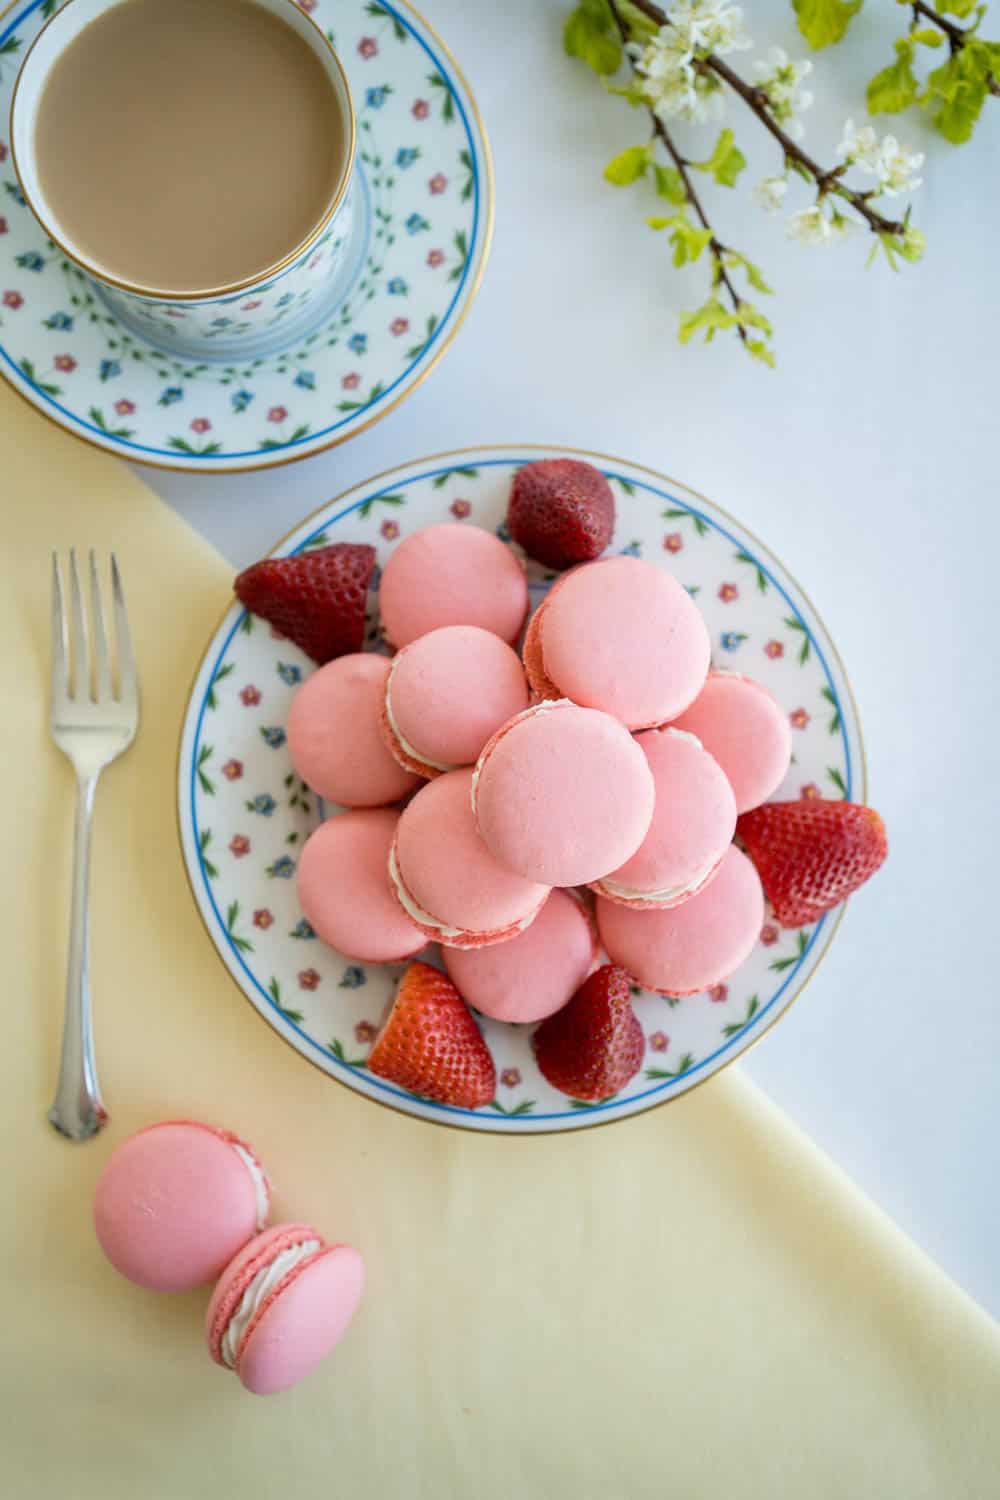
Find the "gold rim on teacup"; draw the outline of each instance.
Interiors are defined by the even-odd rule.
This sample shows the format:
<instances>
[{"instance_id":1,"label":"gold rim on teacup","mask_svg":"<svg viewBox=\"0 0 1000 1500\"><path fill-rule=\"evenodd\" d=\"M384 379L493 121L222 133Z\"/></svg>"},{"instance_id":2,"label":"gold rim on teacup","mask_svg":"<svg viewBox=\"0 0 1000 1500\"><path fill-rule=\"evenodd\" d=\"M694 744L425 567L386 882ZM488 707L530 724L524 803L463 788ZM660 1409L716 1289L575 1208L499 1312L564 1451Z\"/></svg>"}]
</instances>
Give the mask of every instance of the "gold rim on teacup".
<instances>
[{"instance_id":1,"label":"gold rim on teacup","mask_svg":"<svg viewBox=\"0 0 1000 1500\"><path fill-rule=\"evenodd\" d=\"M348 144L343 171L335 193L319 221L300 242L278 261L236 281L214 287L192 291L171 291L117 278L76 250L69 247L56 232L50 218L41 211L27 185L18 160L15 125L20 87L36 49L54 24L63 24L66 13L82 0L66 0L43 25L29 47L19 67L12 94L9 121L11 159L20 188L27 204L44 233L70 261L99 283L150 301L177 302L201 302L235 295L273 279L298 260L308 255L336 215L350 187L355 163L357 128L353 98L345 70L335 49L326 34L296 0L264 0L268 4L290 13L314 35L317 53L339 80L341 96L339 102L345 110ZM108 9L127 0L113 0Z\"/></svg>"}]
</instances>

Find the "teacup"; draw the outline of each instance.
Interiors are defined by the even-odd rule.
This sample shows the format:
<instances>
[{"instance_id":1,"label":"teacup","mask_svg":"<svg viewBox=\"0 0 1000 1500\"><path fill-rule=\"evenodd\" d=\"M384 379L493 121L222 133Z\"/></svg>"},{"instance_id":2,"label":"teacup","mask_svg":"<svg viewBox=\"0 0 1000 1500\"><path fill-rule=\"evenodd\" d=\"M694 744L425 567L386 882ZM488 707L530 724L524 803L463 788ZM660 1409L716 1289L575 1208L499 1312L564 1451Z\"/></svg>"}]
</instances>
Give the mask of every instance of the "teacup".
<instances>
[{"instance_id":1,"label":"teacup","mask_svg":"<svg viewBox=\"0 0 1000 1500\"><path fill-rule=\"evenodd\" d=\"M315 22L292 0L253 0L299 35L319 61L332 90L332 107L339 109L345 150L340 174L322 214L307 234L259 272L202 290L180 291L167 285L145 285L111 273L75 242L46 193L39 169L36 134L40 102L56 65L87 26L130 0L69 0L42 28L22 62L12 100L10 137L14 164L25 199L48 238L91 279L109 307L132 332L171 353L198 360L248 358L288 345L318 322L328 308L351 240L354 208L353 178L356 132L354 109L344 70L331 44ZM94 173L102 171L102 162L93 162ZM189 232L198 234L198 224L192 223Z\"/></svg>"}]
</instances>

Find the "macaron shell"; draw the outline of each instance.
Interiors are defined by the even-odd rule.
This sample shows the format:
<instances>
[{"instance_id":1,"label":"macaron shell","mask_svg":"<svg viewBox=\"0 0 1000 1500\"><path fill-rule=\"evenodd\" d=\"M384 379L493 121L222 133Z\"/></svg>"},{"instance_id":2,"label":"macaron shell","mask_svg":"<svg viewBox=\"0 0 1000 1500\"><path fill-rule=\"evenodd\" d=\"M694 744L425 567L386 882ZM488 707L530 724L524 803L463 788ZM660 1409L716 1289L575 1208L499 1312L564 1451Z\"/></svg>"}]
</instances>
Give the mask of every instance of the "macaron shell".
<instances>
[{"instance_id":1,"label":"macaron shell","mask_svg":"<svg viewBox=\"0 0 1000 1500\"><path fill-rule=\"evenodd\" d=\"M343 812L321 824L306 841L299 858L297 884L299 900L305 916L322 940L345 956L369 963L397 962L413 956L427 944L426 935L407 918L394 897L388 875L388 860L400 815L390 809L368 809Z\"/></svg>"},{"instance_id":2,"label":"macaron shell","mask_svg":"<svg viewBox=\"0 0 1000 1500\"><path fill-rule=\"evenodd\" d=\"M542 1020L565 1005L591 969L597 953L596 931L584 906L565 891L554 889L537 917L524 933L502 944L475 951L444 948L443 953L446 970L467 1003L489 1017L505 1022L530 1023Z\"/></svg>"},{"instance_id":3,"label":"macaron shell","mask_svg":"<svg viewBox=\"0 0 1000 1500\"><path fill-rule=\"evenodd\" d=\"M292 1388L312 1372L341 1340L356 1312L364 1290L364 1268L360 1254L347 1244L325 1248L305 1261L277 1286L249 1327L237 1355L236 1372L244 1387L256 1395L270 1395Z\"/></svg>"},{"instance_id":4,"label":"macaron shell","mask_svg":"<svg viewBox=\"0 0 1000 1500\"><path fill-rule=\"evenodd\" d=\"M551 886L576 886L597 880L635 854L649 828L654 808L654 783L646 758L620 722L606 714L562 701L534 706L502 728L485 748L477 767L475 789L476 820L484 841L499 862L527 877Z\"/></svg>"},{"instance_id":5,"label":"macaron shell","mask_svg":"<svg viewBox=\"0 0 1000 1500\"><path fill-rule=\"evenodd\" d=\"M312 1238L322 1243L322 1236L313 1227L301 1222L284 1222L270 1226L253 1237L225 1267L217 1282L206 1310L204 1325L210 1353L216 1362L222 1364L221 1345L229 1320L238 1307L246 1289L259 1271L271 1263L280 1252Z\"/></svg>"},{"instance_id":6,"label":"macaron shell","mask_svg":"<svg viewBox=\"0 0 1000 1500\"><path fill-rule=\"evenodd\" d=\"M715 877L702 891L680 906L664 910L640 910L598 899L597 918L601 939L610 959L623 967L645 988L676 996L699 993L727 978L740 966L756 944L764 918L764 898L759 878L750 860L734 846L730 846Z\"/></svg>"},{"instance_id":7,"label":"macaron shell","mask_svg":"<svg viewBox=\"0 0 1000 1500\"><path fill-rule=\"evenodd\" d=\"M184 1291L210 1283L257 1231L257 1196L251 1173L234 1148L237 1143L252 1155L250 1148L229 1133L200 1123L177 1121L149 1126L117 1147L97 1183L94 1207L95 1230L103 1251L116 1269L135 1284L156 1291Z\"/></svg>"},{"instance_id":8,"label":"macaron shell","mask_svg":"<svg viewBox=\"0 0 1000 1500\"><path fill-rule=\"evenodd\" d=\"M636 558L620 556L584 565L567 575L561 588L551 596L540 625L544 671L564 696L584 706L601 709L634 730L655 726L677 717L694 700L704 684L710 661L710 639L704 620L686 591L664 570Z\"/></svg>"},{"instance_id":9,"label":"macaron shell","mask_svg":"<svg viewBox=\"0 0 1000 1500\"><path fill-rule=\"evenodd\" d=\"M719 763L733 786L738 814L752 810L768 799L778 789L789 767L791 755L791 730L787 713L765 687L750 677L726 672L711 672L697 698L671 726L695 734Z\"/></svg>"},{"instance_id":10,"label":"macaron shell","mask_svg":"<svg viewBox=\"0 0 1000 1500\"><path fill-rule=\"evenodd\" d=\"M554 581L529 620L522 644L522 660L534 701L556 700L563 695L545 673L541 637L544 613L553 597L572 574L571 570Z\"/></svg>"},{"instance_id":11,"label":"macaron shell","mask_svg":"<svg viewBox=\"0 0 1000 1500\"><path fill-rule=\"evenodd\" d=\"M432 630L445 625L474 625L493 632L510 644L518 638L529 603L525 571L513 552L491 533L476 526L456 523L426 527L402 541L391 554L382 573L379 591L381 623L388 640L399 648Z\"/></svg>"},{"instance_id":12,"label":"macaron shell","mask_svg":"<svg viewBox=\"0 0 1000 1500\"><path fill-rule=\"evenodd\" d=\"M388 659L372 653L356 653L337 659L318 669L298 690L293 699L287 720L287 741L290 758L299 776L321 797L344 806L375 807L397 801L419 785L418 777L404 769L390 754L381 734L380 721L390 666Z\"/></svg>"}]
</instances>

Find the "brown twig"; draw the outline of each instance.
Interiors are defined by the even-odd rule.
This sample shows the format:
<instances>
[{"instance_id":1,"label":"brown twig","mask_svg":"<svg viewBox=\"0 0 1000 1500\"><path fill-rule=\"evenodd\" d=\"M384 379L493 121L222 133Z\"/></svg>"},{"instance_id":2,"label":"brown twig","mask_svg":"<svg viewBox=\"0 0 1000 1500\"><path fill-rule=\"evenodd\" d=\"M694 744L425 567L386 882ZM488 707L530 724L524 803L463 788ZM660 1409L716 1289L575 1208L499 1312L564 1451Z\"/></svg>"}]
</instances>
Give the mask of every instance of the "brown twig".
<instances>
[{"instance_id":1,"label":"brown twig","mask_svg":"<svg viewBox=\"0 0 1000 1500\"><path fill-rule=\"evenodd\" d=\"M912 0L911 6L915 26L917 19L921 16L942 31L947 39L950 53L953 57L966 45L972 28L963 28L922 0ZM990 73L988 83L989 92L995 96L1000 96L1000 82Z\"/></svg>"}]
</instances>

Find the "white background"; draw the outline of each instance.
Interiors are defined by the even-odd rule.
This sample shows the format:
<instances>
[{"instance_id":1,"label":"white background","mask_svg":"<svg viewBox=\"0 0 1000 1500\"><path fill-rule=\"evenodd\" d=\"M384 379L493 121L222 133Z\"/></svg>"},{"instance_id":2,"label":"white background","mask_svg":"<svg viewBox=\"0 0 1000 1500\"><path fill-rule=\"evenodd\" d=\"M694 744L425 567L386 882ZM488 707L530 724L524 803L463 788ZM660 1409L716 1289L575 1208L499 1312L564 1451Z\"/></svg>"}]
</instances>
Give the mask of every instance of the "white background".
<instances>
[{"instance_id":1,"label":"white background","mask_svg":"<svg viewBox=\"0 0 1000 1500\"><path fill-rule=\"evenodd\" d=\"M859 701L869 760L871 799L887 819L892 854L885 872L853 902L833 951L800 1003L744 1064L748 1073L971 1294L1000 1315L1000 987L997 982L1000 686L1000 513L997 489L1000 202L1000 100L989 101L974 142L956 150L909 116L880 124L929 152L914 218L929 236L926 261L894 276L883 263L866 273L867 240L812 250L793 244L745 191L711 187L704 194L721 236L758 260L771 284L779 368L773 373L745 358L732 340L681 350L675 339L677 313L704 300L704 268L673 270L664 240L644 227L643 214L657 211L643 189L614 190L600 179L607 158L644 138L644 122L561 52L562 3L426 0L425 13L453 48L477 95L496 156L497 216L493 253L477 303L444 363L400 409L346 446L294 466L246 476L197 478L142 470L143 476L238 566L253 560L321 501L387 467L445 449L482 442L564 442L620 455L665 471L722 503L772 546L812 597L840 646ZM887 61L907 14L889 0L869 0L844 44L817 55L805 145L829 162L845 116L863 117L863 82ZM805 53L788 3L745 5L754 41ZM780 165L758 124L735 99L726 116L750 160L746 184ZM805 185L796 185L794 207L808 202Z\"/></svg>"}]
</instances>

